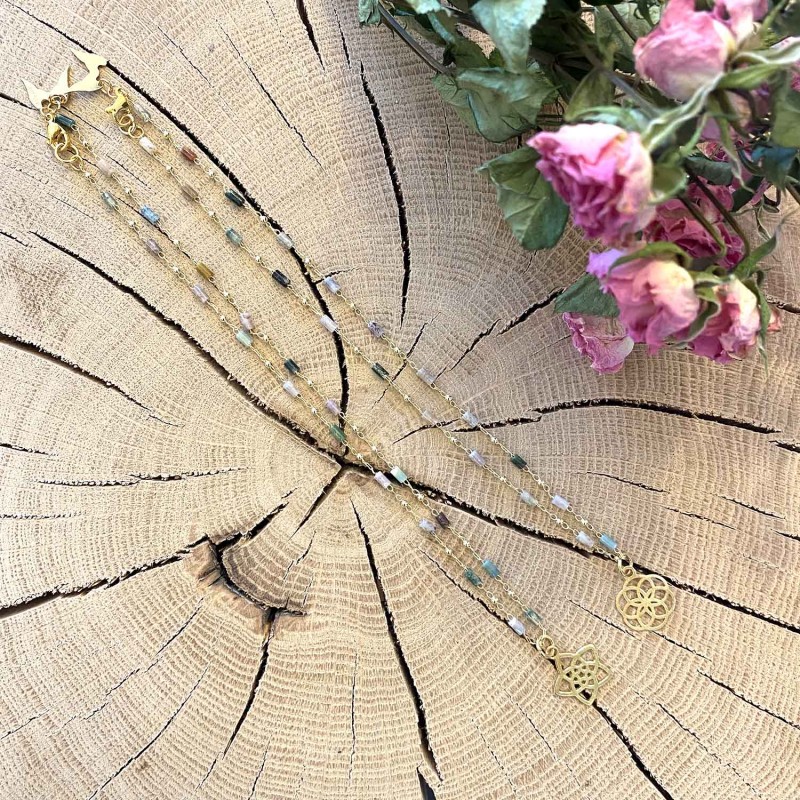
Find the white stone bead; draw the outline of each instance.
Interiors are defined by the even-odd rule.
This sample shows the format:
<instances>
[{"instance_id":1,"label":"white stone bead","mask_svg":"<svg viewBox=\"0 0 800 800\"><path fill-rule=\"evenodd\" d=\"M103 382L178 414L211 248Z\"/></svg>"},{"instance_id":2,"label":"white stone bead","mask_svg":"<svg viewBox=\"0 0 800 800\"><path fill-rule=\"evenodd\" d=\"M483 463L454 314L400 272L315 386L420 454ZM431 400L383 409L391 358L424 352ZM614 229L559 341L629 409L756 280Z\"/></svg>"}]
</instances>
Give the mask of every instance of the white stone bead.
<instances>
[{"instance_id":1,"label":"white stone bead","mask_svg":"<svg viewBox=\"0 0 800 800\"><path fill-rule=\"evenodd\" d=\"M478 417L472 412L467 410L463 413L462 418L469 425L473 427L477 426L479 423Z\"/></svg>"},{"instance_id":2,"label":"white stone bead","mask_svg":"<svg viewBox=\"0 0 800 800\"><path fill-rule=\"evenodd\" d=\"M250 312L241 312L239 315L239 319L242 327L249 331L252 331L254 327L252 316ZM224 294L227 296L227 293Z\"/></svg>"},{"instance_id":3,"label":"white stone bead","mask_svg":"<svg viewBox=\"0 0 800 800\"><path fill-rule=\"evenodd\" d=\"M472 450L469 454L469 458L474 462L480 466L485 466L486 462L485 458L481 453L476 450Z\"/></svg>"},{"instance_id":4,"label":"white stone bead","mask_svg":"<svg viewBox=\"0 0 800 800\"><path fill-rule=\"evenodd\" d=\"M523 623L516 617L512 616L507 621L510 628L516 633L520 636L525 636L525 627Z\"/></svg>"},{"instance_id":5,"label":"white stone bead","mask_svg":"<svg viewBox=\"0 0 800 800\"><path fill-rule=\"evenodd\" d=\"M559 495L554 495L551 500L552 504L559 508L563 510L567 510L569 506L569 501L563 497Z\"/></svg>"},{"instance_id":6,"label":"white stone bead","mask_svg":"<svg viewBox=\"0 0 800 800\"><path fill-rule=\"evenodd\" d=\"M196 284L192 286L192 291L199 300L203 303L207 303L209 299L208 295L200 284Z\"/></svg>"},{"instance_id":7,"label":"white stone bead","mask_svg":"<svg viewBox=\"0 0 800 800\"><path fill-rule=\"evenodd\" d=\"M322 282L329 291L333 294L338 294L341 288L337 281L331 276L325 278Z\"/></svg>"},{"instance_id":8,"label":"white stone bead","mask_svg":"<svg viewBox=\"0 0 800 800\"><path fill-rule=\"evenodd\" d=\"M338 324L327 315L323 315L319 317L319 321L322 325L327 330L332 333L338 329Z\"/></svg>"},{"instance_id":9,"label":"white stone bead","mask_svg":"<svg viewBox=\"0 0 800 800\"><path fill-rule=\"evenodd\" d=\"M156 146L147 136L143 136L139 138L139 143L142 148L149 154L155 154L157 150Z\"/></svg>"},{"instance_id":10,"label":"white stone bead","mask_svg":"<svg viewBox=\"0 0 800 800\"><path fill-rule=\"evenodd\" d=\"M422 380L429 385L433 384L435 380L435 376L425 368L420 368L417 372L417 376Z\"/></svg>"},{"instance_id":11,"label":"white stone bead","mask_svg":"<svg viewBox=\"0 0 800 800\"><path fill-rule=\"evenodd\" d=\"M534 506L538 505L537 500L526 490L522 490L519 495L521 501L526 504L530 506Z\"/></svg>"},{"instance_id":12,"label":"white stone bead","mask_svg":"<svg viewBox=\"0 0 800 800\"><path fill-rule=\"evenodd\" d=\"M594 547L594 541L592 537L584 531L580 529L576 535L577 541L586 548L591 549Z\"/></svg>"},{"instance_id":13,"label":"white stone bead","mask_svg":"<svg viewBox=\"0 0 800 800\"><path fill-rule=\"evenodd\" d=\"M326 409L332 413L337 416L341 413L340 408L336 401L332 399L327 399L325 405Z\"/></svg>"},{"instance_id":14,"label":"white stone bead","mask_svg":"<svg viewBox=\"0 0 800 800\"><path fill-rule=\"evenodd\" d=\"M428 533L433 533L435 530L435 525L429 520L424 518L420 520L419 525L420 528Z\"/></svg>"},{"instance_id":15,"label":"white stone bead","mask_svg":"<svg viewBox=\"0 0 800 800\"><path fill-rule=\"evenodd\" d=\"M387 476L381 472L377 472L374 474L374 478L383 488L387 489L390 487L391 483Z\"/></svg>"},{"instance_id":16,"label":"white stone bead","mask_svg":"<svg viewBox=\"0 0 800 800\"><path fill-rule=\"evenodd\" d=\"M422 418L427 422L434 425L436 424L436 420L430 412L424 409L421 414Z\"/></svg>"},{"instance_id":17,"label":"white stone bead","mask_svg":"<svg viewBox=\"0 0 800 800\"><path fill-rule=\"evenodd\" d=\"M290 396L294 397L298 397L300 393L294 384L289 380L288 380L283 383L283 388Z\"/></svg>"},{"instance_id":18,"label":"white stone bead","mask_svg":"<svg viewBox=\"0 0 800 800\"><path fill-rule=\"evenodd\" d=\"M291 249L294 245L293 241L289 235L283 232L276 235L277 240L285 249Z\"/></svg>"}]
</instances>

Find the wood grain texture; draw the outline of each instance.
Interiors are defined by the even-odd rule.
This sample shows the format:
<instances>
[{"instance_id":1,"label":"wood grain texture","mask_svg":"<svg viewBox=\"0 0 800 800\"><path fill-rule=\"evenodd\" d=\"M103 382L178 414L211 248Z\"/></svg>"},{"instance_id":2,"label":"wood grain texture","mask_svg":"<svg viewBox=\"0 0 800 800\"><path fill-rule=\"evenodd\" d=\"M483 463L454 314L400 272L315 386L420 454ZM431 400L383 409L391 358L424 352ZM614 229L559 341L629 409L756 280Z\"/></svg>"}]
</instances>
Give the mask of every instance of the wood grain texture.
<instances>
[{"instance_id":1,"label":"wood grain texture","mask_svg":"<svg viewBox=\"0 0 800 800\"><path fill-rule=\"evenodd\" d=\"M46 0L4 0L0 6L0 665L0 796L5 800L199 798L206 800L510 799L797 800L800 783L800 400L798 223L792 220L767 282L770 296L784 308L784 331L771 339L769 374L754 360L722 369L677 351L652 360L637 352L619 375L599 378L573 351L551 301L584 268L585 246L573 232L551 253L525 254L504 228L490 186L473 168L499 151L467 130L439 100L425 71L385 29L359 30L352 7L327 0L238 0L159 4L114 0L61 4ZM37 114L25 106L19 77L50 86L75 45L107 56L122 83L145 96L158 124L176 125L309 254L464 401L579 506L615 531L643 567L663 573L678 587L678 611L665 631L644 636L623 629L612 607L618 581L611 563L582 554L450 449L371 374L242 260L180 199L153 166L106 124L100 102L81 97L72 108L101 154L114 159L305 367L419 481L453 506L451 516L569 642L594 641L616 674L596 709L552 696L553 669L471 596L470 587L365 472L306 421L265 371L125 234L79 180L52 163ZM269 261L299 280L294 258L264 238ZM375 348L352 319L331 307L339 323L365 348Z\"/></svg>"}]
</instances>

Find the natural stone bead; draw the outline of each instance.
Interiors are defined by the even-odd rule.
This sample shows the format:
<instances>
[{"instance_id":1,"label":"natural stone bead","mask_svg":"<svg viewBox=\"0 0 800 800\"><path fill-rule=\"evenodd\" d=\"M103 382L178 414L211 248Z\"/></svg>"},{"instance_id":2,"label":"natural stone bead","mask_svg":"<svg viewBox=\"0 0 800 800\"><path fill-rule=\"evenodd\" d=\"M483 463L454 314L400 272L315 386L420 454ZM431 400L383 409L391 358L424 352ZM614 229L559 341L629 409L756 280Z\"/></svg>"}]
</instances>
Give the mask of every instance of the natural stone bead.
<instances>
[{"instance_id":1,"label":"natural stone bead","mask_svg":"<svg viewBox=\"0 0 800 800\"><path fill-rule=\"evenodd\" d=\"M162 255L162 249L160 245L154 239L150 238L145 241L145 245L149 252L156 256Z\"/></svg>"},{"instance_id":2,"label":"natural stone bead","mask_svg":"<svg viewBox=\"0 0 800 800\"><path fill-rule=\"evenodd\" d=\"M340 443L344 443L346 440L346 436L344 430L339 426L335 424L331 424L329 427L332 436Z\"/></svg>"},{"instance_id":3,"label":"natural stone bead","mask_svg":"<svg viewBox=\"0 0 800 800\"><path fill-rule=\"evenodd\" d=\"M484 457L480 452L476 450L472 450L469 454L469 458L474 462L480 466L486 466L486 461Z\"/></svg>"},{"instance_id":4,"label":"natural stone bead","mask_svg":"<svg viewBox=\"0 0 800 800\"><path fill-rule=\"evenodd\" d=\"M240 329L236 334L236 339L244 346L248 348L252 346L253 342L253 337L248 331L244 329Z\"/></svg>"},{"instance_id":5,"label":"natural stone bead","mask_svg":"<svg viewBox=\"0 0 800 800\"><path fill-rule=\"evenodd\" d=\"M113 166L111 162L104 158L99 158L96 165L98 169L103 175L107 177L111 177L113 173Z\"/></svg>"},{"instance_id":6,"label":"natural stone bead","mask_svg":"<svg viewBox=\"0 0 800 800\"><path fill-rule=\"evenodd\" d=\"M521 501L526 504L530 506L534 506L538 505L537 500L526 490L521 490L519 496Z\"/></svg>"},{"instance_id":7,"label":"natural stone bead","mask_svg":"<svg viewBox=\"0 0 800 800\"><path fill-rule=\"evenodd\" d=\"M333 414L337 416L341 413L340 407L336 401L332 399L328 399L325 403L325 407Z\"/></svg>"},{"instance_id":8,"label":"natural stone bead","mask_svg":"<svg viewBox=\"0 0 800 800\"><path fill-rule=\"evenodd\" d=\"M214 277L214 271L201 261L196 264L196 269L201 276L207 280L211 281Z\"/></svg>"},{"instance_id":9,"label":"natural stone bead","mask_svg":"<svg viewBox=\"0 0 800 800\"><path fill-rule=\"evenodd\" d=\"M236 246L242 246L243 242L243 237L239 232L232 228L226 228L225 234L229 241Z\"/></svg>"},{"instance_id":10,"label":"natural stone bead","mask_svg":"<svg viewBox=\"0 0 800 800\"><path fill-rule=\"evenodd\" d=\"M284 361L284 367L292 374L296 374L300 372L300 367L293 359L289 358Z\"/></svg>"},{"instance_id":11,"label":"natural stone bead","mask_svg":"<svg viewBox=\"0 0 800 800\"><path fill-rule=\"evenodd\" d=\"M183 194L191 201L196 202L199 198L199 193L194 187L187 183L183 183L180 187Z\"/></svg>"},{"instance_id":12,"label":"natural stone bead","mask_svg":"<svg viewBox=\"0 0 800 800\"><path fill-rule=\"evenodd\" d=\"M323 315L319 317L319 321L323 327L327 330L332 333L338 329L338 324L327 315Z\"/></svg>"},{"instance_id":13,"label":"natural stone bead","mask_svg":"<svg viewBox=\"0 0 800 800\"><path fill-rule=\"evenodd\" d=\"M520 469L524 469L527 465L527 462L520 456L514 453L510 458L511 464Z\"/></svg>"},{"instance_id":14,"label":"natural stone bead","mask_svg":"<svg viewBox=\"0 0 800 800\"><path fill-rule=\"evenodd\" d=\"M567 510L569 506L569 501L563 497L559 495L553 495L551 500L552 504L562 510Z\"/></svg>"},{"instance_id":15,"label":"natural stone bead","mask_svg":"<svg viewBox=\"0 0 800 800\"><path fill-rule=\"evenodd\" d=\"M288 380L283 383L283 388L290 396L295 398L299 396L300 393L296 386L289 380Z\"/></svg>"},{"instance_id":16,"label":"natural stone bead","mask_svg":"<svg viewBox=\"0 0 800 800\"><path fill-rule=\"evenodd\" d=\"M584 531L582 530L577 532L576 537L577 541L583 546L591 550L594 546L594 541L592 537Z\"/></svg>"},{"instance_id":17,"label":"natural stone bead","mask_svg":"<svg viewBox=\"0 0 800 800\"><path fill-rule=\"evenodd\" d=\"M295 245L292 239L287 233L281 232L276 235L276 239L278 243L286 249L290 249Z\"/></svg>"},{"instance_id":18,"label":"natural stone bead","mask_svg":"<svg viewBox=\"0 0 800 800\"><path fill-rule=\"evenodd\" d=\"M131 103L133 109L136 114L142 121L146 123L150 122L151 118L151 114L148 109L138 102Z\"/></svg>"},{"instance_id":19,"label":"natural stone bead","mask_svg":"<svg viewBox=\"0 0 800 800\"><path fill-rule=\"evenodd\" d=\"M139 137L139 143L142 148L149 154L154 154L157 152L157 148L155 144L146 136Z\"/></svg>"},{"instance_id":20,"label":"natural stone bead","mask_svg":"<svg viewBox=\"0 0 800 800\"><path fill-rule=\"evenodd\" d=\"M446 528L450 526L450 521L447 516L442 512L438 512L435 518L438 523L442 528Z\"/></svg>"},{"instance_id":21,"label":"natural stone bead","mask_svg":"<svg viewBox=\"0 0 800 800\"><path fill-rule=\"evenodd\" d=\"M407 482L408 478L405 472L398 466L393 466L390 471L390 473L395 479L398 483L403 484Z\"/></svg>"},{"instance_id":22,"label":"natural stone bead","mask_svg":"<svg viewBox=\"0 0 800 800\"><path fill-rule=\"evenodd\" d=\"M66 128L70 130L74 130L76 128L76 124L75 120L67 115L59 113L53 117L53 121L57 124L63 128Z\"/></svg>"},{"instance_id":23,"label":"natural stone bead","mask_svg":"<svg viewBox=\"0 0 800 800\"><path fill-rule=\"evenodd\" d=\"M466 568L464 571L464 576L474 585L478 587L482 585L482 581L480 577L470 568Z\"/></svg>"},{"instance_id":24,"label":"natural stone bead","mask_svg":"<svg viewBox=\"0 0 800 800\"><path fill-rule=\"evenodd\" d=\"M334 278L330 276L323 279L322 284L333 294L338 294L341 288L338 282Z\"/></svg>"},{"instance_id":25,"label":"natural stone bead","mask_svg":"<svg viewBox=\"0 0 800 800\"><path fill-rule=\"evenodd\" d=\"M149 206L142 206L139 211L140 215L153 225L156 225L160 219L160 215L156 212Z\"/></svg>"},{"instance_id":26,"label":"natural stone bead","mask_svg":"<svg viewBox=\"0 0 800 800\"><path fill-rule=\"evenodd\" d=\"M471 427L476 427L479 423L478 417L470 411L465 411L462 416L462 419L468 423Z\"/></svg>"},{"instance_id":27,"label":"natural stone bead","mask_svg":"<svg viewBox=\"0 0 800 800\"><path fill-rule=\"evenodd\" d=\"M499 577L500 573L500 569L492 560L488 559L484 559L482 562L482 567L491 577L495 578Z\"/></svg>"},{"instance_id":28,"label":"natural stone bead","mask_svg":"<svg viewBox=\"0 0 800 800\"><path fill-rule=\"evenodd\" d=\"M535 624L541 626L543 621L541 617L535 610L531 608L527 608L525 612L525 616L531 621Z\"/></svg>"},{"instance_id":29,"label":"natural stone bead","mask_svg":"<svg viewBox=\"0 0 800 800\"><path fill-rule=\"evenodd\" d=\"M374 478L383 488L387 489L390 487L391 483L385 474L381 472L377 472L374 474Z\"/></svg>"},{"instance_id":30,"label":"natural stone bead","mask_svg":"<svg viewBox=\"0 0 800 800\"><path fill-rule=\"evenodd\" d=\"M380 363L376 362L371 367L373 372L377 375L384 380L389 380L389 373Z\"/></svg>"},{"instance_id":31,"label":"natural stone bead","mask_svg":"<svg viewBox=\"0 0 800 800\"><path fill-rule=\"evenodd\" d=\"M240 207L244 206L245 200L243 196L236 191L232 189L227 189L224 194L226 198L234 204Z\"/></svg>"},{"instance_id":32,"label":"natural stone bead","mask_svg":"<svg viewBox=\"0 0 800 800\"><path fill-rule=\"evenodd\" d=\"M273 270L272 275L273 279L280 285L285 288L289 287L291 282L289 277L279 270Z\"/></svg>"},{"instance_id":33,"label":"natural stone bead","mask_svg":"<svg viewBox=\"0 0 800 800\"><path fill-rule=\"evenodd\" d=\"M116 198L110 193L106 191L101 192L101 197L106 206L112 210L118 210L118 204Z\"/></svg>"},{"instance_id":34,"label":"natural stone bead","mask_svg":"<svg viewBox=\"0 0 800 800\"><path fill-rule=\"evenodd\" d=\"M428 385L432 385L435 381L435 377L430 371L423 367L418 370L416 374L423 381Z\"/></svg>"},{"instance_id":35,"label":"natural stone bead","mask_svg":"<svg viewBox=\"0 0 800 800\"><path fill-rule=\"evenodd\" d=\"M377 322L373 320L368 322L367 325L368 329L373 336L377 338L382 338L385 332L383 327Z\"/></svg>"},{"instance_id":36,"label":"natural stone bead","mask_svg":"<svg viewBox=\"0 0 800 800\"><path fill-rule=\"evenodd\" d=\"M435 530L435 525L429 520L424 518L419 521L419 527L428 533L433 533Z\"/></svg>"},{"instance_id":37,"label":"natural stone bead","mask_svg":"<svg viewBox=\"0 0 800 800\"><path fill-rule=\"evenodd\" d=\"M192 163L196 162L197 158L197 153L191 148L187 146L183 146L180 151L180 155L187 161Z\"/></svg>"},{"instance_id":38,"label":"natural stone bead","mask_svg":"<svg viewBox=\"0 0 800 800\"><path fill-rule=\"evenodd\" d=\"M524 624L516 617L512 616L506 621L511 629L520 636L524 636L526 630Z\"/></svg>"},{"instance_id":39,"label":"natural stone bead","mask_svg":"<svg viewBox=\"0 0 800 800\"><path fill-rule=\"evenodd\" d=\"M597 538L601 546L608 551L614 553L617 549L618 545L616 541L609 533L603 533Z\"/></svg>"},{"instance_id":40,"label":"natural stone bead","mask_svg":"<svg viewBox=\"0 0 800 800\"><path fill-rule=\"evenodd\" d=\"M252 331L254 327L252 316L251 312L240 312L239 317L240 323L242 327L248 331Z\"/></svg>"},{"instance_id":41,"label":"natural stone bead","mask_svg":"<svg viewBox=\"0 0 800 800\"><path fill-rule=\"evenodd\" d=\"M192 285L192 291L202 303L208 302L209 298L203 287L199 284Z\"/></svg>"}]
</instances>

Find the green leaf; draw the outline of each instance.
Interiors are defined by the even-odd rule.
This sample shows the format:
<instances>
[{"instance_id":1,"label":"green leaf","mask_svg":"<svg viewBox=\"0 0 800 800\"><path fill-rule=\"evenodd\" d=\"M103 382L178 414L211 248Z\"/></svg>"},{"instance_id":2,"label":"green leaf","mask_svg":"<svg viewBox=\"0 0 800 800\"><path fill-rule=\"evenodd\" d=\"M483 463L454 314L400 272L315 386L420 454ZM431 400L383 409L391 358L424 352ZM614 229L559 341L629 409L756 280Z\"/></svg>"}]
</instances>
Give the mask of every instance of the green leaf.
<instances>
[{"instance_id":1,"label":"green leaf","mask_svg":"<svg viewBox=\"0 0 800 800\"><path fill-rule=\"evenodd\" d=\"M475 132L479 132L477 126L475 119L470 107L469 98L467 90L459 88L455 78L448 75L438 74L431 79L434 86L439 92L443 100L453 107L462 122Z\"/></svg>"},{"instance_id":2,"label":"green leaf","mask_svg":"<svg viewBox=\"0 0 800 800\"><path fill-rule=\"evenodd\" d=\"M788 148L800 148L800 93L791 89L789 80L785 80L780 89L774 94L772 103L773 119L771 141L776 144Z\"/></svg>"},{"instance_id":3,"label":"green leaf","mask_svg":"<svg viewBox=\"0 0 800 800\"><path fill-rule=\"evenodd\" d=\"M531 28L540 18L546 5L545 0L480 0L470 8L473 14L489 35L504 57L506 67L511 71L522 72L526 70Z\"/></svg>"},{"instance_id":4,"label":"green leaf","mask_svg":"<svg viewBox=\"0 0 800 800\"><path fill-rule=\"evenodd\" d=\"M457 106L463 108L465 102L473 117L475 128L486 138L494 142L501 142L530 130L535 126L537 117L543 104L554 97L555 90L551 82L536 65L531 65L526 73L518 74L496 67L460 70L455 77L455 86L466 94L455 93L449 87L448 91ZM444 82L436 80L437 87Z\"/></svg>"},{"instance_id":5,"label":"green leaf","mask_svg":"<svg viewBox=\"0 0 800 800\"><path fill-rule=\"evenodd\" d=\"M758 146L752 150L752 158L768 181L781 188L785 186L790 173L798 155L798 149L773 146Z\"/></svg>"},{"instance_id":6,"label":"green leaf","mask_svg":"<svg viewBox=\"0 0 800 800\"><path fill-rule=\"evenodd\" d=\"M769 255L773 252L777 244L780 228L778 228L773 236L753 250L750 254L737 264L733 273L741 279L748 278L755 272L759 262Z\"/></svg>"},{"instance_id":7,"label":"green leaf","mask_svg":"<svg viewBox=\"0 0 800 800\"><path fill-rule=\"evenodd\" d=\"M732 196L732 204L731 213L738 211L751 201L763 181L762 175L753 175L746 183L735 191Z\"/></svg>"},{"instance_id":8,"label":"green leaf","mask_svg":"<svg viewBox=\"0 0 800 800\"><path fill-rule=\"evenodd\" d=\"M439 0L405 0L414 10L418 14L425 14L438 12L442 11L442 6Z\"/></svg>"},{"instance_id":9,"label":"green leaf","mask_svg":"<svg viewBox=\"0 0 800 800\"><path fill-rule=\"evenodd\" d=\"M712 185L729 185L733 179L733 171L730 162L713 160L699 154L687 156L686 162L693 174L704 178L706 182Z\"/></svg>"},{"instance_id":10,"label":"green leaf","mask_svg":"<svg viewBox=\"0 0 800 800\"><path fill-rule=\"evenodd\" d=\"M363 25L377 25L380 21L379 4L378 0L359 0L358 5L358 16L359 22Z\"/></svg>"},{"instance_id":11,"label":"green leaf","mask_svg":"<svg viewBox=\"0 0 800 800\"><path fill-rule=\"evenodd\" d=\"M609 10L604 7L597 7L595 11L595 27L597 47L608 67L613 66L615 59L626 72L634 72L633 42ZM636 2L613 3L615 10L638 38L643 37L651 31L652 26L639 15Z\"/></svg>"},{"instance_id":12,"label":"green leaf","mask_svg":"<svg viewBox=\"0 0 800 800\"><path fill-rule=\"evenodd\" d=\"M498 201L506 221L516 239L528 250L544 249L554 246L561 237L569 215L569 209L535 166L539 156L533 149L526 147L502 155L483 164L478 171L485 171L496 188Z\"/></svg>"},{"instance_id":13,"label":"green leaf","mask_svg":"<svg viewBox=\"0 0 800 800\"><path fill-rule=\"evenodd\" d=\"M661 163L655 163L653 167L652 189L655 196L653 202L657 204L664 202L680 193L685 187L688 181L688 176L685 170L679 165L673 165Z\"/></svg>"},{"instance_id":14,"label":"green leaf","mask_svg":"<svg viewBox=\"0 0 800 800\"><path fill-rule=\"evenodd\" d=\"M597 278L589 273L584 273L580 278L557 297L554 306L557 313L570 312L596 316L615 317L619 315L619 309L612 295L603 293Z\"/></svg>"},{"instance_id":15,"label":"green leaf","mask_svg":"<svg viewBox=\"0 0 800 800\"><path fill-rule=\"evenodd\" d=\"M611 106L614 98L614 87L602 70L596 68L591 71L583 78L570 98L569 103L565 117L566 121L571 122L583 113L599 106Z\"/></svg>"},{"instance_id":16,"label":"green leaf","mask_svg":"<svg viewBox=\"0 0 800 800\"><path fill-rule=\"evenodd\" d=\"M617 125L628 130L643 131L647 125L648 119L637 109L628 106L610 105L604 105L587 108L577 113L571 118L570 122L588 121L593 122L602 122Z\"/></svg>"}]
</instances>

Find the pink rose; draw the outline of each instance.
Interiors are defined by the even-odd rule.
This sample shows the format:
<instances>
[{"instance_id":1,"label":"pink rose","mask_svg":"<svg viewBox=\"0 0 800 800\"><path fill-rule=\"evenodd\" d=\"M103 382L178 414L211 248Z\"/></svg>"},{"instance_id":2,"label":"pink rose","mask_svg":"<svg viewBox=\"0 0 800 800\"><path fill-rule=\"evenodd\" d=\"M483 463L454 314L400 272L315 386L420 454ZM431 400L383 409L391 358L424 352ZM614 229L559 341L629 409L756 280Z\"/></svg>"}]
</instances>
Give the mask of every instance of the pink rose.
<instances>
[{"instance_id":1,"label":"pink rose","mask_svg":"<svg viewBox=\"0 0 800 800\"><path fill-rule=\"evenodd\" d=\"M697 316L700 309L700 302L694 291L693 279L689 272L673 261L654 258L636 259L610 269L612 263L620 255L617 251L615 258L601 254L590 260L588 271L598 276L603 291L612 293L620 310L619 320L634 342L646 342L651 353L657 352L669 336L684 333Z\"/></svg>"},{"instance_id":2,"label":"pink rose","mask_svg":"<svg viewBox=\"0 0 800 800\"><path fill-rule=\"evenodd\" d=\"M624 242L649 222L655 212L649 205L652 177L652 161L637 132L629 132L609 123L564 125L556 132L540 132L526 142L540 153L538 169L570 207L575 223L582 227L587 237L599 237L605 245Z\"/></svg>"},{"instance_id":3,"label":"pink rose","mask_svg":"<svg viewBox=\"0 0 800 800\"><path fill-rule=\"evenodd\" d=\"M693 258L705 258L717 255L719 249L714 239L701 223L696 220L679 199L673 198L658 206L653 220L643 233L647 241L669 241L681 247ZM744 253L744 245L740 237L727 228L719 211L696 184L691 184L687 192L688 198L698 209L718 232L727 247L726 256L717 262L729 269L739 263ZM714 194L726 209L732 208L732 186L707 186L708 190Z\"/></svg>"},{"instance_id":4,"label":"pink rose","mask_svg":"<svg viewBox=\"0 0 800 800\"><path fill-rule=\"evenodd\" d=\"M727 61L736 49L737 41L726 23L722 22L712 12L695 10L694 0L669 0L660 22L648 35L637 40L633 50L637 72L650 80L667 95L679 100L685 100L692 96L698 88L714 81L724 74Z\"/></svg>"},{"instance_id":5,"label":"pink rose","mask_svg":"<svg viewBox=\"0 0 800 800\"><path fill-rule=\"evenodd\" d=\"M708 320L702 332L689 343L690 350L698 355L711 359L724 365L734 359L742 359L755 344L760 328L760 318L757 297L736 278L716 287L714 291L720 306L719 311ZM779 319L776 314L774 318L775 329L780 327Z\"/></svg>"},{"instance_id":6,"label":"pink rose","mask_svg":"<svg viewBox=\"0 0 800 800\"><path fill-rule=\"evenodd\" d=\"M755 29L755 22L760 20L766 15L768 8L768 0L716 0L712 13L713 17L727 26L739 45L752 35Z\"/></svg>"},{"instance_id":7,"label":"pink rose","mask_svg":"<svg viewBox=\"0 0 800 800\"><path fill-rule=\"evenodd\" d=\"M617 372L622 366L625 359L633 349L634 343L616 319L566 312L561 316L572 334L572 343L579 353L591 358L591 367L599 373L604 374Z\"/></svg>"}]
</instances>

